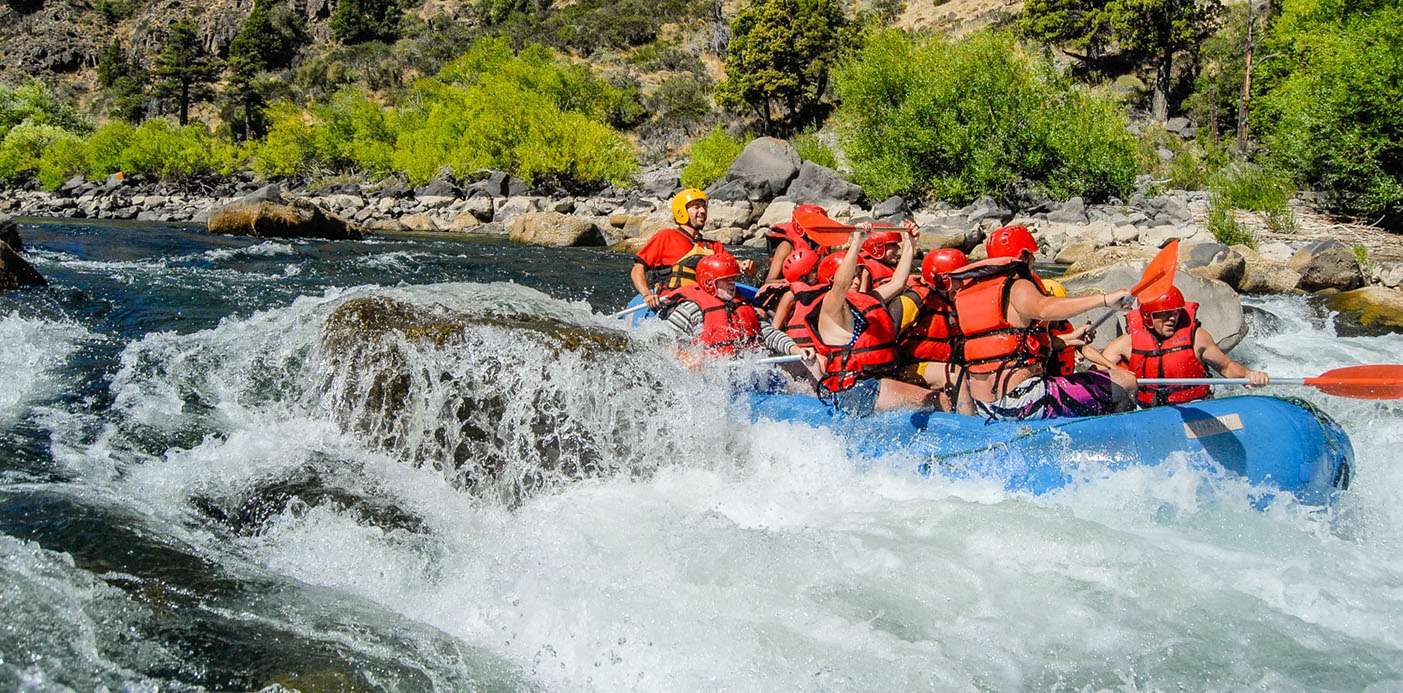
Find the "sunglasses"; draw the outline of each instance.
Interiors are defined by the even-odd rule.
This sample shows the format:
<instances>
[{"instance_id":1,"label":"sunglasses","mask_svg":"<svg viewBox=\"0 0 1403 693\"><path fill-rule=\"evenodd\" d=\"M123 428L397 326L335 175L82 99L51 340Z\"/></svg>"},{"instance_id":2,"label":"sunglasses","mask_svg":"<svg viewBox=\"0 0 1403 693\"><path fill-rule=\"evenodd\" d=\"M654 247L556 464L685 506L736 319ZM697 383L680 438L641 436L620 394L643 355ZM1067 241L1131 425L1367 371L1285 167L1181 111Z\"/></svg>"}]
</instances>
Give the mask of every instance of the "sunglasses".
<instances>
[{"instance_id":1,"label":"sunglasses","mask_svg":"<svg viewBox=\"0 0 1403 693\"><path fill-rule=\"evenodd\" d=\"M1150 318L1157 320L1167 320L1178 315L1180 309L1172 309L1168 310L1158 311L1150 313Z\"/></svg>"}]
</instances>

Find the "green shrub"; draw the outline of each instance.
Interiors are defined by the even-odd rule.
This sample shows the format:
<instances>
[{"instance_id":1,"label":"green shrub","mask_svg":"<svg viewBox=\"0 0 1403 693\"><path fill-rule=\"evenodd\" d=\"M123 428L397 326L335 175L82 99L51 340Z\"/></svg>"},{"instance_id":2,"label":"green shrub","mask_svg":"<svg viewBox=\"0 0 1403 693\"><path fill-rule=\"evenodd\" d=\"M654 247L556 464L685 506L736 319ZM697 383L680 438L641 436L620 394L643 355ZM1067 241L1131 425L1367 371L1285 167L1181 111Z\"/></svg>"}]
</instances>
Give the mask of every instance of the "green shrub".
<instances>
[{"instance_id":1,"label":"green shrub","mask_svg":"<svg viewBox=\"0 0 1403 693\"><path fill-rule=\"evenodd\" d=\"M660 125L684 131L707 121L715 112L711 104L711 90L712 84L707 78L688 76L676 76L666 79L648 99L649 108Z\"/></svg>"},{"instance_id":2,"label":"green shrub","mask_svg":"<svg viewBox=\"0 0 1403 693\"><path fill-rule=\"evenodd\" d=\"M118 160L122 170L129 174L143 175L164 179L181 179L216 173L229 173L241 166L244 160L237 147L212 135L202 124L193 124L182 127L175 125L164 119L153 119L144 122L134 130L128 143Z\"/></svg>"},{"instance_id":3,"label":"green shrub","mask_svg":"<svg viewBox=\"0 0 1403 693\"><path fill-rule=\"evenodd\" d=\"M41 81L34 79L17 87L0 83L0 138L4 138L10 129L22 123L45 126L53 126L69 131L82 133L91 129L91 125L85 117L81 115L73 104L60 99Z\"/></svg>"},{"instance_id":4,"label":"green shrub","mask_svg":"<svg viewBox=\"0 0 1403 693\"><path fill-rule=\"evenodd\" d=\"M264 177L289 177L307 173L317 162L317 130L308 122L301 108L289 101L279 101L269 106L265 113L268 125L268 130L263 140L250 145L252 167L255 172Z\"/></svg>"},{"instance_id":5,"label":"green shrub","mask_svg":"<svg viewBox=\"0 0 1403 693\"><path fill-rule=\"evenodd\" d=\"M691 162L681 171L681 182L684 187L704 188L724 176L730 166L743 150L745 143L718 127L706 135L692 143L690 150Z\"/></svg>"},{"instance_id":6,"label":"green shrub","mask_svg":"<svg viewBox=\"0 0 1403 693\"><path fill-rule=\"evenodd\" d=\"M678 47L668 42L658 40L634 50L628 57L629 62L645 71L677 71L688 72L699 75L704 73L705 68L700 59L696 54Z\"/></svg>"},{"instance_id":7,"label":"green shrub","mask_svg":"<svg viewBox=\"0 0 1403 693\"><path fill-rule=\"evenodd\" d=\"M1363 275L1367 279L1373 275L1374 265L1367 247L1359 243L1355 243L1352 247L1357 263Z\"/></svg>"},{"instance_id":8,"label":"green shrub","mask_svg":"<svg viewBox=\"0 0 1403 693\"><path fill-rule=\"evenodd\" d=\"M856 178L874 199L899 194L911 197L933 196L961 204L984 194L1006 195L1020 179L1028 179L1055 198L1079 195L1094 201L1127 194L1137 172L1135 139L1125 129L1123 116L1111 100L1073 85L1049 64L1023 55L1008 35L986 31L955 42L933 37L914 38L894 29L873 34L863 49L837 71L835 86L840 102L836 117L843 146Z\"/></svg>"},{"instance_id":9,"label":"green shrub","mask_svg":"<svg viewBox=\"0 0 1403 693\"><path fill-rule=\"evenodd\" d=\"M121 170L121 156L137 130L131 125L122 121L114 120L106 123L100 127L88 138L86 150L87 167L86 174L93 178L101 178Z\"/></svg>"},{"instance_id":10,"label":"green shrub","mask_svg":"<svg viewBox=\"0 0 1403 693\"><path fill-rule=\"evenodd\" d=\"M1238 223L1235 217L1233 207L1217 194L1212 194L1210 198L1210 203L1207 220L1207 228L1221 244L1230 245L1242 244L1254 249L1257 245L1255 235L1250 230Z\"/></svg>"},{"instance_id":11,"label":"green shrub","mask_svg":"<svg viewBox=\"0 0 1403 693\"><path fill-rule=\"evenodd\" d=\"M40 160L49 144L58 139L71 136L69 132L53 125L38 125L25 122L10 128L0 141L0 181L12 184L25 180L38 169Z\"/></svg>"},{"instance_id":12,"label":"green shrub","mask_svg":"<svg viewBox=\"0 0 1403 693\"><path fill-rule=\"evenodd\" d=\"M811 161L817 164L833 169L837 169L837 162L836 157L832 150L813 133L805 133L795 137L791 142L802 160Z\"/></svg>"},{"instance_id":13,"label":"green shrub","mask_svg":"<svg viewBox=\"0 0 1403 693\"><path fill-rule=\"evenodd\" d=\"M1274 58L1263 62L1258 84L1262 94L1253 101L1253 122L1275 165L1289 172L1297 182L1324 193L1334 209L1379 220L1395 229L1403 229L1403 121L1403 37L1403 6L1396 2L1319 2L1315 0L1284 0L1262 50Z\"/></svg>"},{"instance_id":14,"label":"green shrub","mask_svg":"<svg viewBox=\"0 0 1403 693\"><path fill-rule=\"evenodd\" d=\"M1225 203L1237 209L1264 212L1288 207L1289 199L1294 191L1284 175L1254 164L1242 162L1224 168L1210 182L1211 189L1223 199Z\"/></svg>"},{"instance_id":15,"label":"green shrub","mask_svg":"<svg viewBox=\"0 0 1403 693\"><path fill-rule=\"evenodd\" d=\"M82 138L66 131L60 131L47 144L36 162L35 177L40 186L47 190L53 191L58 189L71 177L85 170L87 166L87 148Z\"/></svg>"}]
</instances>

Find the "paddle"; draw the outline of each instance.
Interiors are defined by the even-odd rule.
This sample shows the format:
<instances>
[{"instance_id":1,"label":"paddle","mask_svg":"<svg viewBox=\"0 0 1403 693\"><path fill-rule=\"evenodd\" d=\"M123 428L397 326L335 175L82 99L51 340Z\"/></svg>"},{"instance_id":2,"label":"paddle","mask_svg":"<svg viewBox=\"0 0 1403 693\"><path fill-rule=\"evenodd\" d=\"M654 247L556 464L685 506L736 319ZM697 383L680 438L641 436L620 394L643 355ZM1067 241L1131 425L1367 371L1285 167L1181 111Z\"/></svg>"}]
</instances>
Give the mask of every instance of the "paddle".
<instances>
[{"instance_id":1,"label":"paddle","mask_svg":"<svg viewBox=\"0 0 1403 693\"><path fill-rule=\"evenodd\" d=\"M842 245L848 242L856 226L839 222L834 220L822 213L805 210L797 210L793 216L793 221L798 224L808 237L821 247L829 247ZM872 225L872 230L892 230L901 231L904 227L888 225Z\"/></svg>"},{"instance_id":2,"label":"paddle","mask_svg":"<svg viewBox=\"0 0 1403 693\"><path fill-rule=\"evenodd\" d=\"M1334 369L1317 376L1302 378L1269 378L1269 385L1302 385L1312 387L1326 394L1355 399L1382 400L1403 399L1403 365L1384 364L1352 366ZM1137 383L1147 385L1245 385L1251 382L1244 378L1225 379L1201 378L1160 378L1156 379L1140 379Z\"/></svg>"},{"instance_id":3,"label":"paddle","mask_svg":"<svg viewBox=\"0 0 1403 693\"><path fill-rule=\"evenodd\" d=\"M1139 301L1160 296L1173 287L1178 258L1179 239L1173 239L1164 246L1147 265L1139 281L1130 289L1130 293ZM1107 320L1119 312L1112 309L1092 324L1091 331L1095 330Z\"/></svg>"},{"instance_id":4,"label":"paddle","mask_svg":"<svg viewBox=\"0 0 1403 693\"><path fill-rule=\"evenodd\" d=\"M757 287L751 285L738 283L736 286L736 294L745 301L753 301L758 291ZM648 309L649 307L646 302L623 309L608 316L611 319L624 317Z\"/></svg>"}]
</instances>

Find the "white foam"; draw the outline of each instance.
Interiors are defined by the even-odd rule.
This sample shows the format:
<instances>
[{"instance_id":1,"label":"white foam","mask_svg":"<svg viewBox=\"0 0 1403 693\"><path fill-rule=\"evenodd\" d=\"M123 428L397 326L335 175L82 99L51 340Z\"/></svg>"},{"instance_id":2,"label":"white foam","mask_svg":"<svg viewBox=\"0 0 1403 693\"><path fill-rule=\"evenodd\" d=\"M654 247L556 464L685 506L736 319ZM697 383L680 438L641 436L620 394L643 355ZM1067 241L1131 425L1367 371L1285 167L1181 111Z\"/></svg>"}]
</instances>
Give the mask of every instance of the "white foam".
<instances>
[{"instance_id":1,"label":"white foam","mask_svg":"<svg viewBox=\"0 0 1403 693\"><path fill-rule=\"evenodd\" d=\"M62 385L61 367L82 342L93 338L92 334L76 323L51 321L21 317L14 312L0 317L0 386L0 421L6 421L20 414L28 402L58 393Z\"/></svg>"}]
</instances>

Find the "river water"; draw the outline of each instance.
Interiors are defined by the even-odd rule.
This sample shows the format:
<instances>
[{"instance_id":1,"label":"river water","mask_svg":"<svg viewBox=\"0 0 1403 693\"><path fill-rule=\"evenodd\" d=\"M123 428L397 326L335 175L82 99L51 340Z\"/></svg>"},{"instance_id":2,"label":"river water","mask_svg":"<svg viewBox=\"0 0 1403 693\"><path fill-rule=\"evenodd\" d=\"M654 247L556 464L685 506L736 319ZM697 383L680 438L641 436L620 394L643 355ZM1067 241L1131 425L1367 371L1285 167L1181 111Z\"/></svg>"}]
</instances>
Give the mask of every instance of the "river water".
<instances>
[{"instance_id":1,"label":"river water","mask_svg":"<svg viewBox=\"0 0 1403 693\"><path fill-rule=\"evenodd\" d=\"M1403 690L1403 405L1305 395L1345 425L1358 454L1353 487L1330 511L1282 500L1259 512L1245 484L1204 474L1186 460L1130 470L1036 498L975 481L926 479L852 457L831 434L799 425L748 422L704 376L686 372L646 344L611 351L561 348L559 340L504 320L472 322L464 337L406 357L421 387L397 413L393 441L375 443L351 426L326 384L345 382L323 344L323 321L347 300L378 295L423 309L483 317L537 313L593 333L605 330L601 314L626 302L628 258L602 250L529 248L496 241L411 237L339 243L222 238L162 225L40 224L20 228L49 289L0 295L0 687L33 690L257 689L276 684L307 690L813 690L1142 689ZM1234 354L1250 365L1291 377L1347 364L1397 361L1403 335L1370 333L1299 297L1249 298L1253 335ZM444 411L471 418L490 435L445 441ZM474 484L471 469L488 457L508 483ZM494 406L462 408L462 391Z\"/></svg>"}]
</instances>

